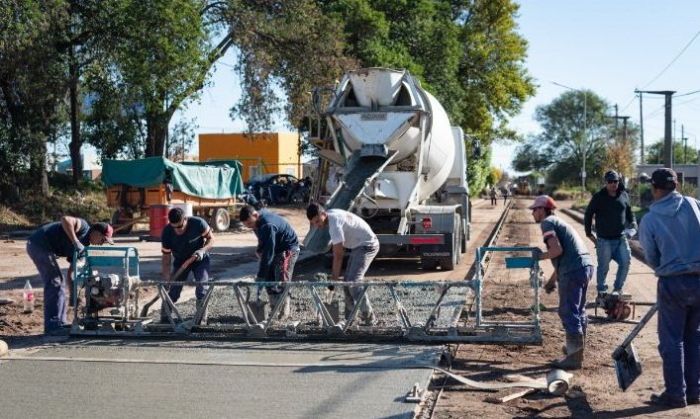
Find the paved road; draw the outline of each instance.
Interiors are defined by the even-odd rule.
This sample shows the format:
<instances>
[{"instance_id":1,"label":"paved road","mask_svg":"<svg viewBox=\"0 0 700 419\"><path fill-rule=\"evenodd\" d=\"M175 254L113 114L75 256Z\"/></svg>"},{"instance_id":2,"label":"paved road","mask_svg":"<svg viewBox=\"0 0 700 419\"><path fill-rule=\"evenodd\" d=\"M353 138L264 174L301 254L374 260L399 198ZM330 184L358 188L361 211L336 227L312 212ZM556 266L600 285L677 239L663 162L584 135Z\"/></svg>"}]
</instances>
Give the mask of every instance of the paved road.
<instances>
[{"instance_id":1,"label":"paved road","mask_svg":"<svg viewBox=\"0 0 700 419\"><path fill-rule=\"evenodd\" d=\"M3 418L28 417L180 418L199 417L255 418L262 417L285 418L331 417L336 418L376 417L411 418L416 405L403 402L403 397L415 382L426 385L432 372L419 366L437 362L441 347L355 344L336 344L196 342L72 341L59 346L30 351L14 351L12 355L25 359L0 361L0 404Z\"/></svg>"}]
</instances>

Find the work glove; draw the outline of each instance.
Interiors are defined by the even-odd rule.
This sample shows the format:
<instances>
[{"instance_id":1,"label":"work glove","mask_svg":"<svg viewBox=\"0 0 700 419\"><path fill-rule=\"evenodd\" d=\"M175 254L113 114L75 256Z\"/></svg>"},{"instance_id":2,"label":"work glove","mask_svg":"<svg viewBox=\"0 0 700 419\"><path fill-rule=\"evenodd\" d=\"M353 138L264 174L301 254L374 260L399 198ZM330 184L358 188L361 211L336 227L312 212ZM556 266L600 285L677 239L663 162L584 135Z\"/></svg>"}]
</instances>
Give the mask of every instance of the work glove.
<instances>
[{"instance_id":1,"label":"work glove","mask_svg":"<svg viewBox=\"0 0 700 419\"><path fill-rule=\"evenodd\" d=\"M623 233L627 238L631 238L635 236L637 232L638 231L634 228L626 228Z\"/></svg>"},{"instance_id":2,"label":"work glove","mask_svg":"<svg viewBox=\"0 0 700 419\"><path fill-rule=\"evenodd\" d=\"M203 260L206 254L206 251L203 249L197 249L193 254L194 257L195 255L195 260L198 261L199 261Z\"/></svg>"}]
</instances>

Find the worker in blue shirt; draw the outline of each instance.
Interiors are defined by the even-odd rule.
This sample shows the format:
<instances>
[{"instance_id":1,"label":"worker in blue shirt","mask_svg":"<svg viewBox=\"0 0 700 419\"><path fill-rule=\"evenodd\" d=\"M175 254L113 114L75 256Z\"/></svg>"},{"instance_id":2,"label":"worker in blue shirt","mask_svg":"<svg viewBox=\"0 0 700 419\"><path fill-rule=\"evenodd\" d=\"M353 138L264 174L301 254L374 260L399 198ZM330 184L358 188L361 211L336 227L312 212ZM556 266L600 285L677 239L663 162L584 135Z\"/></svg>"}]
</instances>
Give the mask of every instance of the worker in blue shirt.
<instances>
[{"instance_id":1,"label":"worker in blue shirt","mask_svg":"<svg viewBox=\"0 0 700 419\"><path fill-rule=\"evenodd\" d=\"M185 216L182 208L171 208L168 214L169 223L164 227L161 238L162 248L162 276L165 281L185 281L191 271L197 283L208 282L210 275L210 260L208 252L212 247L214 242L212 231L210 227L204 219L194 216ZM207 289L203 284L196 286L195 295L197 300L196 305L198 312L203 304ZM171 285L168 294L171 300L175 302L179 299L182 289L182 285ZM161 312L161 322L169 322L169 314L162 307ZM184 273L175 278L171 278L172 274L177 272L187 263ZM206 325L208 318L208 313L205 308L200 323ZM174 260L171 269L171 258Z\"/></svg>"},{"instance_id":2,"label":"worker in blue shirt","mask_svg":"<svg viewBox=\"0 0 700 419\"><path fill-rule=\"evenodd\" d=\"M70 266L65 280L57 263L56 257L65 257L71 263L75 251L81 253L87 245L100 245L106 243L112 244L113 229L111 225L102 222L96 223L90 226L85 219L69 216L63 216L60 221L49 223L41 226L28 238L26 250L38 270L44 285L44 327L45 333L53 333L68 325L67 316L66 289L72 290L72 272Z\"/></svg>"},{"instance_id":3,"label":"worker in blue shirt","mask_svg":"<svg viewBox=\"0 0 700 419\"><path fill-rule=\"evenodd\" d=\"M282 217L267 210L258 211L253 207L248 205L242 208L239 215L240 221L247 227L252 229L258 239L256 254L259 258L259 267L255 281L270 282L284 282L292 280L294 267L300 252L298 237L289 223ZM290 298L288 294L284 301L280 301L283 290L281 287L265 287L272 308L282 303L278 312L280 320L286 318L290 311Z\"/></svg>"},{"instance_id":4,"label":"worker in blue shirt","mask_svg":"<svg viewBox=\"0 0 700 419\"><path fill-rule=\"evenodd\" d=\"M644 251L646 261L654 270L658 277L657 290L659 351L662 359L665 391L651 396L650 403L669 408L684 407L688 404L700 404L700 248L699 244L700 230L700 201L690 197L685 197L676 191L678 177L672 169L662 168L654 171L651 178L651 190L654 201L640 223L640 241Z\"/></svg>"}]
</instances>

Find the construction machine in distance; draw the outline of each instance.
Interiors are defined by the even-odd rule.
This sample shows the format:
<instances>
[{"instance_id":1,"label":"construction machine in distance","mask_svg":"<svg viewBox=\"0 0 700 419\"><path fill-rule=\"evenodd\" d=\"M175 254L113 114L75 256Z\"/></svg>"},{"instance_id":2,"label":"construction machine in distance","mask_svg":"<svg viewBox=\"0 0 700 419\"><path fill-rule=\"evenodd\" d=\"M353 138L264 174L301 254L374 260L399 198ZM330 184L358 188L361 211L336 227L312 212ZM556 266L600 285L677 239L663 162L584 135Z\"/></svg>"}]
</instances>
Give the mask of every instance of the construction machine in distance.
<instances>
[{"instance_id":1,"label":"construction machine in distance","mask_svg":"<svg viewBox=\"0 0 700 419\"><path fill-rule=\"evenodd\" d=\"M326 208L352 211L366 220L378 237L380 244L380 257L413 255L420 257L423 268L453 270L466 250L470 227L470 206L466 173L467 167L463 129L451 125L447 113L437 99L420 86L420 82L406 71L381 68L367 68L348 72L329 96L326 107L321 104L325 96L319 91L314 93L314 108L316 112L316 129L311 127L312 143L316 145L323 160L321 172L331 164L341 166L344 176L326 204ZM328 231L312 229L304 242L307 249L320 253L328 251Z\"/></svg>"}]
</instances>

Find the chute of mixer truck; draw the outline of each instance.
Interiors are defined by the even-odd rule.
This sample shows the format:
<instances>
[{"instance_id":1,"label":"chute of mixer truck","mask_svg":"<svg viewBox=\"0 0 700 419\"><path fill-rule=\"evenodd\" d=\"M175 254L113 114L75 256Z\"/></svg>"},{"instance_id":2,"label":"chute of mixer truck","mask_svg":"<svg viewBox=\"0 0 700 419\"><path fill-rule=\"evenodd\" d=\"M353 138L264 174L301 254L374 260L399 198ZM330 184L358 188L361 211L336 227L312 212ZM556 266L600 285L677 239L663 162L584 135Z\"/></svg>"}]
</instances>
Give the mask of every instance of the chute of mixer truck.
<instances>
[{"instance_id":1,"label":"chute of mixer truck","mask_svg":"<svg viewBox=\"0 0 700 419\"><path fill-rule=\"evenodd\" d=\"M448 116L441 104L406 71L380 68L370 68L347 72L337 86L324 110L319 110L318 117L324 127L314 144L319 145L321 157L343 167L343 178L325 206L355 212L367 221L379 238L381 248L380 253L383 257L412 255L420 257L424 268L440 267L444 270L453 270L465 251L469 234L469 206L464 138L461 128L451 126ZM312 230L305 241L306 248L319 253L328 250L328 231Z\"/></svg>"}]
</instances>

